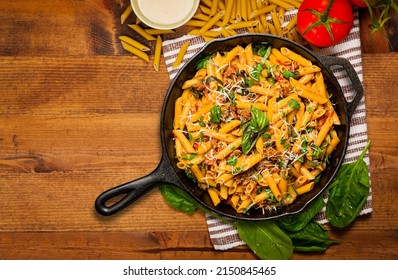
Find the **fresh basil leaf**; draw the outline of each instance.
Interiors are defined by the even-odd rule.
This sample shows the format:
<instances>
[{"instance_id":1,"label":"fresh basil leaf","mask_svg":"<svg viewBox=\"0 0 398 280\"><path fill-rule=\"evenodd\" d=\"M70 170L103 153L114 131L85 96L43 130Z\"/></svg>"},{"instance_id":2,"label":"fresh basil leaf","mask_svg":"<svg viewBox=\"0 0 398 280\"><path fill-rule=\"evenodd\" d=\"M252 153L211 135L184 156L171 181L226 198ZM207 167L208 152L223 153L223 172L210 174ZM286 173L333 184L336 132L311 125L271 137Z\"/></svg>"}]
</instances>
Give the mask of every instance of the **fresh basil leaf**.
<instances>
[{"instance_id":1,"label":"fresh basil leaf","mask_svg":"<svg viewBox=\"0 0 398 280\"><path fill-rule=\"evenodd\" d=\"M324 251L332 244L339 243L339 241L331 239L330 238L326 229L322 225L317 222L313 220L307 224L304 228L299 231L295 232L285 232L290 238L293 244L294 251L313 252L319 252Z\"/></svg>"},{"instance_id":2,"label":"fresh basil leaf","mask_svg":"<svg viewBox=\"0 0 398 280\"><path fill-rule=\"evenodd\" d=\"M289 231L294 232L298 231L302 229L314 218L316 214L320 212L324 206L324 202L322 196L321 196L316 199L310 204L302 211L297 214L293 215L286 216L276 219L276 223L282 228Z\"/></svg>"},{"instance_id":3,"label":"fresh basil leaf","mask_svg":"<svg viewBox=\"0 0 398 280\"><path fill-rule=\"evenodd\" d=\"M209 55L200 60L198 62L196 65L196 69L199 70L207 67L206 66L206 65L209 59L210 60L213 56L214 55Z\"/></svg>"},{"instance_id":4,"label":"fresh basil leaf","mask_svg":"<svg viewBox=\"0 0 398 280\"><path fill-rule=\"evenodd\" d=\"M261 110L253 106L251 106L251 117L250 126L252 130L254 133L258 133L261 131L265 130L269 124L269 121L267 115Z\"/></svg>"},{"instance_id":5,"label":"fresh basil leaf","mask_svg":"<svg viewBox=\"0 0 398 280\"><path fill-rule=\"evenodd\" d=\"M370 188L369 173L368 167L363 159L370 145L370 142L368 142L358 159L354 162L347 164L343 164L337 173L335 179L329 187L329 195L326 207L326 214L327 218L332 225L339 228L343 228L352 223L361 211L368 197Z\"/></svg>"},{"instance_id":6,"label":"fresh basil leaf","mask_svg":"<svg viewBox=\"0 0 398 280\"><path fill-rule=\"evenodd\" d=\"M182 190L179 188L175 186L169 185L164 185L159 188L162 195L170 205L179 210L185 213L192 215L199 207L197 202Z\"/></svg>"},{"instance_id":7,"label":"fresh basil leaf","mask_svg":"<svg viewBox=\"0 0 398 280\"><path fill-rule=\"evenodd\" d=\"M265 131L268 127L269 121L265 113L259 109L251 105L251 121L241 124L242 134L242 151L244 154L248 154L255 144L257 140Z\"/></svg>"},{"instance_id":8,"label":"fresh basil leaf","mask_svg":"<svg viewBox=\"0 0 398 280\"><path fill-rule=\"evenodd\" d=\"M245 221L241 220L236 223L237 232L239 236L251 249L259 258L266 260L285 260L291 258L293 251L293 246L291 241L284 231L282 231L273 221Z\"/></svg>"},{"instance_id":9,"label":"fresh basil leaf","mask_svg":"<svg viewBox=\"0 0 398 280\"><path fill-rule=\"evenodd\" d=\"M210 121L214 123L219 124L221 120L221 115L222 113L221 108L214 105L210 110Z\"/></svg>"},{"instance_id":10,"label":"fresh basil leaf","mask_svg":"<svg viewBox=\"0 0 398 280\"><path fill-rule=\"evenodd\" d=\"M290 107L295 110L298 110L300 108L300 104L295 100L293 99L289 99L287 103L288 103L289 107Z\"/></svg>"},{"instance_id":11,"label":"fresh basil leaf","mask_svg":"<svg viewBox=\"0 0 398 280\"><path fill-rule=\"evenodd\" d=\"M244 154L248 154L255 144L259 135L259 134L252 131L251 129L250 122L245 122L247 123L242 124L241 128L242 130L242 151Z\"/></svg>"}]
</instances>

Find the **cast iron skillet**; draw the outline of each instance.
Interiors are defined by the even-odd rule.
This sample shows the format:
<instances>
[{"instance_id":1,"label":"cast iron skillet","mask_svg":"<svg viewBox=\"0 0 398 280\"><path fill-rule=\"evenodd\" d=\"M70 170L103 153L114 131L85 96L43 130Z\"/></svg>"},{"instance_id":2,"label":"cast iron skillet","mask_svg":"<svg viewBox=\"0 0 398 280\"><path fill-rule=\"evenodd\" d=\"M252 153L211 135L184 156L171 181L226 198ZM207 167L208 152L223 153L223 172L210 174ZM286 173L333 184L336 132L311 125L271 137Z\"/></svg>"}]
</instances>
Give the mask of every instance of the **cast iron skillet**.
<instances>
[{"instance_id":1,"label":"cast iron skillet","mask_svg":"<svg viewBox=\"0 0 398 280\"><path fill-rule=\"evenodd\" d=\"M298 44L289 40L279 37L261 34L245 34L216 40L208 43L181 68L169 87L162 109L160 129L162 148L162 156L158 167L149 174L143 177L108 190L99 195L95 202L95 208L99 214L107 216L115 214L129 205L153 188L165 184L171 184L183 190L204 207L216 214L232 218L246 220L264 220L297 213L324 191L333 179L344 158L349 136L349 123L355 109L363 96L363 90L362 85L355 71L350 62L343 58L322 56L314 53ZM184 170L177 168L175 155L174 144L172 137L174 110L175 101L182 93L181 88L185 80L190 79L196 71L196 63L210 53L227 51L238 45L244 46L250 43L268 43L272 46L277 48L286 47L298 53L320 67L324 76L328 91L337 113L343 124L335 127L341 141L335 150L328 166L321 177L318 183L310 192L298 197L293 204L277 208L271 211L253 210L245 214L239 214L230 206L222 204L214 208L208 193L203 191L192 181L186 177ZM356 92L353 100L349 102L345 99L340 86L330 68L336 65L344 67ZM125 196L110 206L105 205L107 201L120 195Z\"/></svg>"}]
</instances>

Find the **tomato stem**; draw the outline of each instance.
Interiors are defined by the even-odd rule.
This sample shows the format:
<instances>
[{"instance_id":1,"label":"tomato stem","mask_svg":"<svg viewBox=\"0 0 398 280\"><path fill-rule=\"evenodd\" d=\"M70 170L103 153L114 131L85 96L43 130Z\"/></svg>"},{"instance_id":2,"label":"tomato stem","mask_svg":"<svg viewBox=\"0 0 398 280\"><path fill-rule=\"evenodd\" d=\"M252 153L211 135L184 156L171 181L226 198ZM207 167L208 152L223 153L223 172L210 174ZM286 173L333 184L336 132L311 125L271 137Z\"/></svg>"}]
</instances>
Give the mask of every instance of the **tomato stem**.
<instances>
[{"instance_id":1,"label":"tomato stem","mask_svg":"<svg viewBox=\"0 0 398 280\"><path fill-rule=\"evenodd\" d=\"M325 10L320 18L320 19L322 22L326 22L327 21L329 17L329 13L334 1L335 0L330 0L328 3L328 4Z\"/></svg>"},{"instance_id":2,"label":"tomato stem","mask_svg":"<svg viewBox=\"0 0 398 280\"><path fill-rule=\"evenodd\" d=\"M310 31L312 29L320 25L323 25L327 31L333 43L335 42L334 36L330 26L330 23L348 24L348 22L341 21L333 18L329 17L329 13L331 9L334 2L334 0L330 0L325 10L321 13L313 9L305 9L309 12L313 14L318 17L318 20L309 26L303 33L303 35Z\"/></svg>"}]
</instances>

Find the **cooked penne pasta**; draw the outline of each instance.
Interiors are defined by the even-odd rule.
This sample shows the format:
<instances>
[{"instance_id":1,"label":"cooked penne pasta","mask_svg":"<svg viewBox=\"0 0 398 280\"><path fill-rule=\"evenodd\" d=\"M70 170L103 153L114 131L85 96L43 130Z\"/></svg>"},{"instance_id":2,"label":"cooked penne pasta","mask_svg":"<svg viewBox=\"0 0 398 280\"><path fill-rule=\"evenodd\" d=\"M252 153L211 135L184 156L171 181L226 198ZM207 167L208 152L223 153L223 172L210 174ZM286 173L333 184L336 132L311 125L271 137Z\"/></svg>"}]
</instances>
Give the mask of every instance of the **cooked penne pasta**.
<instances>
[{"instance_id":1,"label":"cooked penne pasta","mask_svg":"<svg viewBox=\"0 0 398 280\"><path fill-rule=\"evenodd\" d=\"M251 209L270 209L294 203L299 196L310 191L317 186L316 179L325 169L329 158L340 142L335 129L337 115L329 99L325 82L319 68L303 57L286 48L276 49L265 45L249 44L244 46L238 45L229 50L212 54L194 74L181 85L182 96L175 101L174 131L177 166L197 181L199 187L206 190L215 206L224 203L230 205L239 213L245 213ZM242 13L245 8L240 1L225 1L225 7L234 7L231 2L240 4L238 11ZM246 7L249 11L253 10L252 0ZM221 33L231 24L221 28ZM260 48L268 51L259 53Z\"/></svg>"}]
</instances>

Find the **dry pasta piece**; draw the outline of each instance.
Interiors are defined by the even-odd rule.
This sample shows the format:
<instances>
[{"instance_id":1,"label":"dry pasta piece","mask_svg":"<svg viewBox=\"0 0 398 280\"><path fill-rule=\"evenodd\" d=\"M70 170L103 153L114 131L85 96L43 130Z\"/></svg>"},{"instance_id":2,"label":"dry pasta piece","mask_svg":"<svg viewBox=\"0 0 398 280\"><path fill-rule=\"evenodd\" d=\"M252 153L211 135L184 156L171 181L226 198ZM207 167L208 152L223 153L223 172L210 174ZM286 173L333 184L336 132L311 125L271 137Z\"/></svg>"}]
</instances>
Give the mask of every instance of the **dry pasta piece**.
<instances>
[{"instance_id":1,"label":"dry pasta piece","mask_svg":"<svg viewBox=\"0 0 398 280\"><path fill-rule=\"evenodd\" d=\"M258 20L254 20L252 21L244 21L233 23L229 25L228 24L228 29L231 30L246 28L258 26L259 22Z\"/></svg>"},{"instance_id":2,"label":"dry pasta piece","mask_svg":"<svg viewBox=\"0 0 398 280\"><path fill-rule=\"evenodd\" d=\"M155 46L154 58L153 65L155 70L158 71L159 69L160 61L161 57L162 45L162 40L160 36L158 34Z\"/></svg>"},{"instance_id":3,"label":"dry pasta piece","mask_svg":"<svg viewBox=\"0 0 398 280\"><path fill-rule=\"evenodd\" d=\"M221 19L222 19L225 14L225 10L222 10L217 13L207 22L200 28L200 32L201 34L206 32L207 31Z\"/></svg>"},{"instance_id":4,"label":"dry pasta piece","mask_svg":"<svg viewBox=\"0 0 398 280\"><path fill-rule=\"evenodd\" d=\"M149 56L144 52L122 41L121 42L121 43L124 49L129 52L148 62L149 62Z\"/></svg>"},{"instance_id":5,"label":"dry pasta piece","mask_svg":"<svg viewBox=\"0 0 398 280\"><path fill-rule=\"evenodd\" d=\"M210 12L210 16L212 16L216 14L218 8L219 0L213 0L211 1Z\"/></svg>"},{"instance_id":6,"label":"dry pasta piece","mask_svg":"<svg viewBox=\"0 0 398 280\"><path fill-rule=\"evenodd\" d=\"M222 27L228 25L226 24L230 21L233 8L234 4L235 4L236 0L227 0L226 4L225 13L225 14L222 21L221 25Z\"/></svg>"},{"instance_id":7,"label":"dry pasta piece","mask_svg":"<svg viewBox=\"0 0 398 280\"><path fill-rule=\"evenodd\" d=\"M190 20L186 23L184 24L187 26L198 27L202 27L208 22L203 20L198 20L192 19Z\"/></svg>"},{"instance_id":8,"label":"dry pasta piece","mask_svg":"<svg viewBox=\"0 0 398 280\"><path fill-rule=\"evenodd\" d=\"M298 0L283 0L283 1L288 3L292 5L294 7L298 9L300 6L302 1Z\"/></svg>"},{"instance_id":9,"label":"dry pasta piece","mask_svg":"<svg viewBox=\"0 0 398 280\"><path fill-rule=\"evenodd\" d=\"M148 29L144 29L146 33L151 34L149 35L154 35L171 34L176 32L170 29L166 29L162 30L150 28Z\"/></svg>"},{"instance_id":10,"label":"dry pasta piece","mask_svg":"<svg viewBox=\"0 0 398 280\"><path fill-rule=\"evenodd\" d=\"M241 9L240 7L241 17L242 17L244 21L246 21L248 17L247 16L247 4L248 4L246 0L244 1L240 1L241 7L240 5Z\"/></svg>"},{"instance_id":11,"label":"dry pasta piece","mask_svg":"<svg viewBox=\"0 0 398 280\"><path fill-rule=\"evenodd\" d=\"M254 10L249 17L250 20L255 18L261 15L267 14L276 9L276 5L267 5L269 6L264 6L261 8Z\"/></svg>"},{"instance_id":12,"label":"dry pasta piece","mask_svg":"<svg viewBox=\"0 0 398 280\"><path fill-rule=\"evenodd\" d=\"M136 24L128 24L128 26L139 34L147 40L150 41L156 41L156 38L152 35L148 34L143 28Z\"/></svg>"},{"instance_id":13,"label":"dry pasta piece","mask_svg":"<svg viewBox=\"0 0 398 280\"><path fill-rule=\"evenodd\" d=\"M273 10L269 13L271 13L271 16L275 30L278 36L282 36L283 34L281 26L279 19L275 10Z\"/></svg>"},{"instance_id":14,"label":"dry pasta piece","mask_svg":"<svg viewBox=\"0 0 398 280\"><path fill-rule=\"evenodd\" d=\"M172 68L177 68L181 63L188 48L190 44L190 41L187 41L182 45L174 62L172 66Z\"/></svg>"},{"instance_id":15,"label":"dry pasta piece","mask_svg":"<svg viewBox=\"0 0 398 280\"><path fill-rule=\"evenodd\" d=\"M187 33L190 35L206 36L211 37L218 37L221 33L221 31L216 31L210 30L203 33L202 32L201 34L199 29L194 29Z\"/></svg>"},{"instance_id":16,"label":"dry pasta piece","mask_svg":"<svg viewBox=\"0 0 398 280\"><path fill-rule=\"evenodd\" d=\"M267 0L271 3L275 4L280 7L282 7L288 10L289 9L293 8L294 6L291 4L285 2L281 0Z\"/></svg>"},{"instance_id":17,"label":"dry pasta piece","mask_svg":"<svg viewBox=\"0 0 398 280\"><path fill-rule=\"evenodd\" d=\"M130 3L121 15L121 24L125 24L124 23L130 15L132 12L132 10L133 12L132 7Z\"/></svg>"},{"instance_id":18,"label":"dry pasta piece","mask_svg":"<svg viewBox=\"0 0 398 280\"><path fill-rule=\"evenodd\" d=\"M296 26L297 22L297 13L288 23L283 29L282 32L284 35L287 34Z\"/></svg>"},{"instance_id":19,"label":"dry pasta piece","mask_svg":"<svg viewBox=\"0 0 398 280\"><path fill-rule=\"evenodd\" d=\"M124 42L138 49L145 52L150 50L150 48L129 37L127 36L119 36L119 39Z\"/></svg>"}]
</instances>

